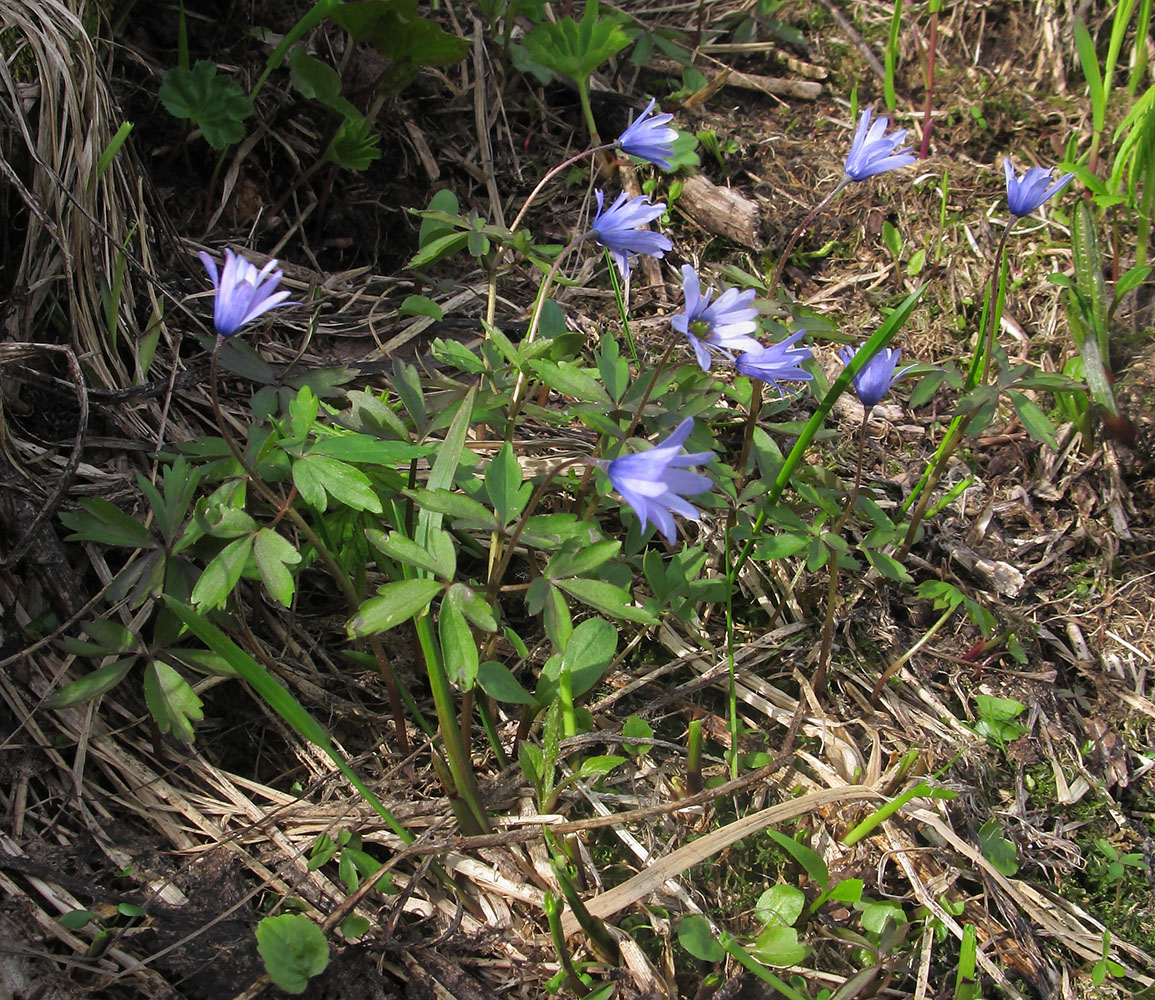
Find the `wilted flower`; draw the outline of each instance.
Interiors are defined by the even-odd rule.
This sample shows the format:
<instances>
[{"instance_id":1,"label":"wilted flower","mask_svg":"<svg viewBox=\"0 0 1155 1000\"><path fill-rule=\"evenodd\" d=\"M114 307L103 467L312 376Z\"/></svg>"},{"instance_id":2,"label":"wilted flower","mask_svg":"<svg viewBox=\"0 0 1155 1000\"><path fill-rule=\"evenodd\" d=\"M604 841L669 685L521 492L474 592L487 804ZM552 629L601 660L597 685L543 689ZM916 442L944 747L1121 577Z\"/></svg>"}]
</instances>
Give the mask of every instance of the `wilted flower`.
<instances>
[{"instance_id":1,"label":"wilted flower","mask_svg":"<svg viewBox=\"0 0 1155 1000\"><path fill-rule=\"evenodd\" d=\"M845 161L845 173L854 180L861 181L875 175L908 165L916 161L916 157L905 149L897 149L905 139L906 129L898 129L889 136L883 135L890 124L888 118L880 117L871 124L871 109L867 108L861 114L850 152Z\"/></svg>"},{"instance_id":2,"label":"wilted flower","mask_svg":"<svg viewBox=\"0 0 1155 1000\"><path fill-rule=\"evenodd\" d=\"M911 365L895 374L895 369L901 356L901 349L883 348L862 367L853 380L856 393L863 405L869 408L879 403L898 379L915 366ZM858 351L847 348L843 348L839 355L844 364L849 364Z\"/></svg>"},{"instance_id":3,"label":"wilted flower","mask_svg":"<svg viewBox=\"0 0 1155 1000\"><path fill-rule=\"evenodd\" d=\"M649 118L656 105L656 100L651 99L650 103L638 118L619 136L617 143L628 154L648 161L668 171L673 167L670 160L673 144L677 138L677 131L666 126L673 118L673 114L659 114Z\"/></svg>"},{"instance_id":4,"label":"wilted flower","mask_svg":"<svg viewBox=\"0 0 1155 1000\"><path fill-rule=\"evenodd\" d=\"M691 264L682 267L685 312L670 319L674 328L688 338L701 368L707 372L711 366L711 357L704 344L728 354L732 350L761 350L761 343L748 335L756 331L757 310L750 305L755 295L754 289L740 292L737 288L728 288L715 300L710 302L715 290L709 287L703 294L699 277Z\"/></svg>"},{"instance_id":5,"label":"wilted flower","mask_svg":"<svg viewBox=\"0 0 1155 1000\"><path fill-rule=\"evenodd\" d=\"M242 327L275 307L295 304L286 301L291 293L287 290L275 291L284 273L275 269L278 261L271 259L259 270L245 258L225 248L225 264L219 276L216 263L209 254L202 252L198 255L209 275L215 289L214 312L214 326L219 336L225 337L232 336Z\"/></svg>"},{"instance_id":6,"label":"wilted flower","mask_svg":"<svg viewBox=\"0 0 1155 1000\"><path fill-rule=\"evenodd\" d=\"M623 191L609 208L603 208L604 200L603 192L598 189L595 193L599 211L591 226L591 233L597 241L609 250L624 280L629 278L631 258L641 253L660 258L674 245L662 234L639 228L660 217L666 210L665 203L651 204L647 195L630 199Z\"/></svg>"},{"instance_id":7,"label":"wilted flower","mask_svg":"<svg viewBox=\"0 0 1155 1000\"><path fill-rule=\"evenodd\" d=\"M734 364L739 373L777 386L780 381L812 381L813 375L801 367L802 363L813 356L808 348L794 346L806 333L802 330L775 344L739 356Z\"/></svg>"},{"instance_id":8,"label":"wilted flower","mask_svg":"<svg viewBox=\"0 0 1155 1000\"><path fill-rule=\"evenodd\" d=\"M1021 178L1017 176L1011 157L1007 156L1004 160L1008 203L1010 211L1015 217L1021 217L1031 214L1046 201L1065 187L1074 177L1075 173L1067 173L1051 184L1052 176L1050 169L1039 167L1030 167Z\"/></svg>"},{"instance_id":9,"label":"wilted flower","mask_svg":"<svg viewBox=\"0 0 1155 1000\"><path fill-rule=\"evenodd\" d=\"M645 452L623 455L603 465L613 487L639 516L642 530L652 520L669 543L675 543L677 532L672 512L697 521L699 513L682 495L708 491L712 485L710 478L685 468L707 462L713 457L711 452L680 454L683 444L693 430L694 419L688 418L682 422L664 443Z\"/></svg>"}]
</instances>

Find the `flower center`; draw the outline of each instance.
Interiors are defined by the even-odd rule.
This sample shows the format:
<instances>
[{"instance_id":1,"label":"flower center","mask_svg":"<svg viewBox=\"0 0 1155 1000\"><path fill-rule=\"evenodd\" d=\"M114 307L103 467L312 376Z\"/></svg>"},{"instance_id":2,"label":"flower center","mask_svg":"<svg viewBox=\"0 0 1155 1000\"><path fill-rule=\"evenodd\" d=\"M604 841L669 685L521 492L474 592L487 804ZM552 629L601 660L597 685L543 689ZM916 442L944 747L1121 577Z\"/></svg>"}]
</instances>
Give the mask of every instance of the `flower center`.
<instances>
[{"instance_id":1,"label":"flower center","mask_svg":"<svg viewBox=\"0 0 1155 1000\"><path fill-rule=\"evenodd\" d=\"M711 324L707 320L697 319L689 322L689 332L699 339L708 339L712 332Z\"/></svg>"}]
</instances>

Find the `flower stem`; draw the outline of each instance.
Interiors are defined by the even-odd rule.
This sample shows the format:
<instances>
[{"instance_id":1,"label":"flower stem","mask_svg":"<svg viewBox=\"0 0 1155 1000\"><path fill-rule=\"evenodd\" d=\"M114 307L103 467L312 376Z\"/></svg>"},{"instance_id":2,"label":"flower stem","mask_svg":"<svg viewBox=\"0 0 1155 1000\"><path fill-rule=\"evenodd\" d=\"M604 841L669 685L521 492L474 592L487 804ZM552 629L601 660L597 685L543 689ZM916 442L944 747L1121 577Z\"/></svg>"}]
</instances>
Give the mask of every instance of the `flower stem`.
<instances>
[{"instance_id":1,"label":"flower stem","mask_svg":"<svg viewBox=\"0 0 1155 1000\"><path fill-rule=\"evenodd\" d=\"M785 266L796 243L818 216L833 200L851 180L850 176L844 174L834 189L817 204L793 232L785 248L768 289L767 297L772 299L780 281Z\"/></svg>"},{"instance_id":2,"label":"flower stem","mask_svg":"<svg viewBox=\"0 0 1155 1000\"><path fill-rule=\"evenodd\" d=\"M972 410L953 419L929 466L905 503L906 510L917 501L908 529L897 558L902 562L908 555L943 470L977 411ZM1017 220L1013 218L1008 224L998 245L987 296L987 306L982 317L985 322L964 386L965 393L986 383L995 341L1002 314L1001 289L1006 246L1010 232Z\"/></svg>"},{"instance_id":3,"label":"flower stem","mask_svg":"<svg viewBox=\"0 0 1155 1000\"><path fill-rule=\"evenodd\" d=\"M225 338L218 335L211 355L210 370L210 390L214 416L225 443L245 474L248 481L274 509L284 513L315 551L341 590L351 615L356 614L361 602L348 576L339 565L313 529L294 506L285 503L265 484L249 463L228 428L221 410L218 389L218 358ZM403 753L408 753L409 747L405 724L404 705L399 692L394 671L378 636L368 636L370 647L387 690L394 719L394 727L398 748Z\"/></svg>"},{"instance_id":4,"label":"flower stem","mask_svg":"<svg viewBox=\"0 0 1155 1000\"><path fill-rule=\"evenodd\" d=\"M526 506L513 532L505 545L501 557L490 574L487 586L487 596L491 602L495 601L503 578L512 559L513 554L523 532L532 514L544 496L547 489L562 472L571 466L588 462L587 458L572 458L565 460L550 470L536 489Z\"/></svg>"},{"instance_id":5,"label":"flower stem","mask_svg":"<svg viewBox=\"0 0 1155 1000\"><path fill-rule=\"evenodd\" d=\"M824 690L832 647L835 612L838 600L839 556L837 551L831 549L829 560L829 577L828 594L818 664L812 679L813 688L818 695ZM853 487L842 513L832 529L832 534L840 535L857 501L861 485L865 441L869 416L873 407L865 407L859 431L855 478Z\"/></svg>"},{"instance_id":6,"label":"flower stem","mask_svg":"<svg viewBox=\"0 0 1155 1000\"><path fill-rule=\"evenodd\" d=\"M568 254L592 234L592 230L576 236L556 257L541 284L538 291L526 336L521 345L526 348L535 340L549 289L562 263ZM517 416L524 400L527 378L524 371L519 370L513 393L511 398L506 430L505 440L511 443Z\"/></svg>"},{"instance_id":7,"label":"flower stem","mask_svg":"<svg viewBox=\"0 0 1155 1000\"><path fill-rule=\"evenodd\" d=\"M602 151L606 151L614 148L617 143L607 143L591 147L572 156L549 170L531 191L521 209L508 228L515 234L531 205L547 183L561 171L582 159Z\"/></svg>"}]
</instances>

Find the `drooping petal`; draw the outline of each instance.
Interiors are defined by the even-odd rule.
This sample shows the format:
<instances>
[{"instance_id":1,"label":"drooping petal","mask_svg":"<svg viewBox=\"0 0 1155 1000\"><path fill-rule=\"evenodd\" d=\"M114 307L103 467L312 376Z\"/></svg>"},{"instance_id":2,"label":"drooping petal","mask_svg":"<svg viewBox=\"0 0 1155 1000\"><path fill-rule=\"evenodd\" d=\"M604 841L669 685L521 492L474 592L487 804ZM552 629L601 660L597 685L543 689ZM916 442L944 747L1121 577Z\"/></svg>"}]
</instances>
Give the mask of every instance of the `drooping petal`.
<instances>
[{"instance_id":1,"label":"drooping petal","mask_svg":"<svg viewBox=\"0 0 1155 1000\"><path fill-rule=\"evenodd\" d=\"M658 114L650 117L656 105L656 100L652 99L646 109L618 138L618 145L628 154L648 161L668 171L673 166L670 159L677 136L677 131L666 126L673 118L673 114Z\"/></svg>"},{"instance_id":2,"label":"drooping petal","mask_svg":"<svg viewBox=\"0 0 1155 1000\"><path fill-rule=\"evenodd\" d=\"M871 108L863 109L844 168L846 174L854 180L861 181L881 173L908 165L916 160L915 155L904 148L899 149L907 134L905 129L898 129L886 136L889 119L881 117L871 122Z\"/></svg>"},{"instance_id":3,"label":"drooping petal","mask_svg":"<svg viewBox=\"0 0 1155 1000\"><path fill-rule=\"evenodd\" d=\"M623 191L608 209L604 209L603 193L599 190L595 192L599 211L591 226L591 233L598 242L609 250L624 280L628 280L632 259L640 253L660 258L674 246L665 235L640 228L660 217L665 211L666 203L651 203L647 195L630 199Z\"/></svg>"},{"instance_id":4,"label":"drooping petal","mask_svg":"<svg viewBox=\"0 0 1155 1000\"><path fill-rule=\"evenodd\" d=\"M693 418L686 418L663 443L647 451L621 456L603 465L613 487L638 516L643 530L651 520L670 544L676 541L676 526L671 513L696 520L700 514L683 495L705 492L711 485L710 479L699 473L688 471L684 466L702 464L714 456L709 452L681 454L682 445L693 430Z\"/></svg>"}]
</instances>

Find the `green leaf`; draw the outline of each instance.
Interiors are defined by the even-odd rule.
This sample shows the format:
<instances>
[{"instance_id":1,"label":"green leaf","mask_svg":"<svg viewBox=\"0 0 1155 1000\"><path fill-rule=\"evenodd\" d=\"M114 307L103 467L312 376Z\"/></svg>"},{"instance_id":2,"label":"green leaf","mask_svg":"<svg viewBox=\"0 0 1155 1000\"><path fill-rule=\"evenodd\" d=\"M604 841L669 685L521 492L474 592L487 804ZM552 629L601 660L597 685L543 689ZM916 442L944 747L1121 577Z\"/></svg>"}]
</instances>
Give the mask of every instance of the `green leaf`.
<instances>
[{"instance_id":1,"label":"green leaf","mask_svg":"<svg viewBox=\"0 0 1155 1000\"><path fill-rule=\"evenodd\" d=\"M483 527L491 530L497 527L494 513L479 502L467 496L444 489L438 490L417 490L411 494L420 510L450 516L456 522L465 522L467 526Z\"/></svg>"},{"instance_id":2,"label":"green leaf","mask_svg":"<svg viewBox=\"0 0 1155 1000\"><path fill-rule=\"evenodd\" d=\"M145 526L103 498L85 498L80 501L82 512L66 512L61 514L61 521L74 532L66 541L89 541L130 548L151 548L157 543Z\"/></svg>"},{"instance_id":3,"label":"green leaf","mask_svg":"<svg viewBox=\"0 0 1155 1000\"><path fill-rule=\"evenodd\" d=\"M425 610L435 595L443 589L443 584L435 580L420 578L384 584L379 590L379 595L364 602L356 615L348 622L347 631L352 639L385 631L405 622Z\"/></svg>"},{"instance_id":4,"label":"green leaf","mask_svg":"<svg viewBox=\"0 0 1155 1000\"><path fill-rule=\"evenodd\" d=\"M646 624L654 624L658 620L643 608L634 605L628 591L607 582L590 579L578 578L567 580L556 581L556 585L596 609L615 618Z\"/></svg>"},{"instance_id":5,"label":"green leaf","mask_svg":"<svg viewBox=\"0 0 1155 1000\"><path fill-rule=\"evenodd\" d=\"M320 455L348 462L371 464L389 468L399 462L408 462L415 458L425 457L434 453L434 449L404 441L385 440L370 434L352 433L328 437L313 444L309 451L310 455Z\"/></svg>"},{"instance_id":6,"label":"green leaf","mask_svg":"<svg viewBox=\"0 0 1155 1000\"><path fill-rule=\"evenodd\" d=\"M1096 338L1100 354L1105 355L1108 349L1107 304L1102 262L1098 246L1094 219L1086 202L1081 199L1076 202L1072 220L1071 231L1075 287L1078 298L1077 308L1091 328L1091 332ZM1081 347L1081 342L1077 337L1076 342Z\"/></svg>"},{"instance_id":7,"label":"green leaf","mask_svg":"<svg viewBox=\"0 0 1155 1000\"><path fill-rule=\"evenodd\" d=\"M884 901L880 902L872 901L861 906L861 921L864 928L869 932L880 935L885 929L888 922L898 926L906 922L906 916L901 906L895 903Z\"/></svg>"},{"instance_id":8,"label":"green leaf","mask_svg":"<svg viewBox=\"0 0 1155 1000\"><path fill-rule=\"evenodd\" d=\"M440 323L444 317L442 308L435 300L423 295L410 295L405 298L399 308L398 313L403 316L418 315L430 317Z\"/></svg>"},{"instance_id":9,"label":"green leaf","mask_svg":"<svg viewBox=\"0 0 1155 1000\"><path fill-rule=\"evenodd\" d=\"M461 460L467 434L471 423L473 407L477 389L472 387L461 401L441 447L437 452L426 486L430 491L447 490L451 487ZM426 545L429 534L440 529L442 520L440 513L428 508L422 508L419 513L414 540L420 545Z\"/></svg>"},{"instance_id":10,"label":"green leaf","mask_svg":"<svg viewBox=\"0 0 1155 1000\"><path fill-rule=\"evenodd\" d=\"M136 635L118 622L107 619L89 621L82 623L81 627L96 646L99 653L123 653L137 648L139 643Z\"/></svg>"},{"instance_id":11,"label":"green leaf","mask_svg":"<svg viewBox=\"0 0 1155 1000\"><path fill-rule=\"evenodd\" d=\"M363 115L351 110L345 117L322 157L322 162L331 162L342 168L354 171L363 171L382 156L381 151L377 147L381 137L373 132L369 123Z\"/></svg>"},{"instance_id":12,"label":"green leaf","mask_svg":"<svg viewBox=\"0 0 1155 1000\"><path fill-rule=\"evenodd\" d=\"M1022 393L1009 390L1008 395L1019 418L1030 435L1036 441L1047 444L1052 450L1058 450L1054 425L1044 412L1028 397Z\"/></svg>"},{"instance_id":13,"label":"green leaf","mask_svg":"<svg viewBox=\"0 0 1155 1000\"><path fill-rule=\"evenodd\" d=\"M750 947L750 953L766 966L783 967L799 964L809 955L809 949L799 943L797 932L792 926L768 925L758 936Z\"/></svg>"},{"instance_id":14,"label":"green leaf","mask_svg":"<svg viewBox=\"0 0 1155 1000\"><path fill-rule=\"evenodd\" d=\"M761 560L770 560L783 558L799 552L809 544L810 538L809 534L793 533L781 533L759 539L754 552L754 558Z\"/></svg>"},{"instance_id":15,"label":"green leaf","mask_svg":"<svg viewBox=\"0 0 1155 1000\"><path fill-rule=\"evenodd\" d=\"M371 929L371 922L366 918L356 914L351 914L343 920L339 926L339 931L343 937L349 940L354 940L363 936Z\"/></svg>"},{"instance_id":16,"label":"green leaf","mask_svg":"<svg viewBox=\"0 0 1155 1000\"><path fill-rule=\"evenodd\" d=\"M1017 718L1027 707L1017 700L981 694L977 694L976 699L976 706L980 716L992 721L1009 722Z\"/></svg>"},{"instance_id":17,"label":"green leaf","mask_svg":"<svg viewBox=\"0 0 1155 1000\"><path fill-rule=\"evenodd\" d=\"M450 256L465 248L469 240L470 231L458 231L437 237L421 248L406 264L406 268L410 270L421 270Z\"/></svg>"},{"instance_id":18,"label":"green leaf","mask_svg":"<svg viewBox=\"0 0 1155 1000\"><path fill-rule=\"evenodd\" d=\"M59 915L58 921L62 926L70 930L79 930L84 928L91 922L97 919L97 915L84 909L75 909Z\"/></svg>"},{"instance_id":19,"label":"green leaf","mask_svg":"<svg viewBox=\"0 0 1155 1000\"><path fill-rule=\"evenodd\" d=\"M289 541L272 529L264 527L257 532L253 545L253 553L256 565L262 581L272 597L287 608L291 605L295 588L295 581L287 566L299 564L301 560L300 552Z\"/></svg>"},{"instance_id":20,"label":"green leaf","mask_svg":"<svg viewBox=\"0 0 1155 1000\"><path fill-rule=\"evenodd\" d=\"M702 961L716 963L722 960L725 955L725 951L717 940L705 917L695 914L683 919L678 926L677 935L679 944L694 957Z\"/></svg>"},{"instance_id":21,"label":"green leaf","mask_svg":"<svg viewBox=\"0 0 1155 1000\"><path fill-rule=\"evenodd\" d=\"M209 562L193 589L191 599L194 606L201 611L219 608L225 603L239 580L251 553L253 545L253 534L233 540Z\"/></svg>"},{"instance_id":22,"label":"green leaf","mask_svg":"<svg viewBox=\"0 0 1155 1000\"><path fill-rule=\"evenodd\" d=\"M581 622L573 631L561 656L552 656L543 668L535 694L540 704L547 704L555 700L559 694L558 679L564 669L570 673L572 697L577 699L594 687L602 678L616 651L618 640L618 631L611 623L602 618L594 617Z\"/></svg>"},{"instance_id":23,"label":"green leaf","mask_svg":"<svg viewBox=\"0 0 1155 1000\"><path fill-rule=\"evenodd\" d=\"M311 978L323 972L329 963L329 945L322 930L308 918L300 914L284 914L276 917L266 917L259 922L256 932L257 946L269 977L278 987L290 993L299 994L305 991Z\"/></svg>"},{"instance_id":24,"label":"green leaf","mask_svg":"<svg viewBox=\"0 0 1155 1000\"><path fill-rule=\"evenodd\" d=\"M755 906L755 916L765 926L793 926L801 915L805 907L805 894L798 888L785 884L776 884L762 893Z\"/></svg>"},{"instance_id":25,"label":"green leaf","mask_svg":"<svg viewBox=\"0 0 1155 1000\"><path fill-rule=\"evenodd\" d=\"M1093 126L1094 132L1101 132L1104 126L1106 106L1106 97L1095 45L1081 17L1076 17L1074 25L1074 39L1084 77L1087 83L1092 107Z\"/></svg>"},{"instance_id":26,"label":"green leaf","mask_svg":"<svg viewBox=\"0 0 1155 1000\"><path fill-rule=\"evenodd\" d=\"M460 597L462 610L466 617L476 626L486 632L496 633L498 628L498 621L493 609L485 598L463 583L453 583L449 589L449 593L458 593Z\"/></svg>"},{"instance_id":27,"label":"green leaf","mask_svg":"<svg viewBox=\"0 0 1155 1000\"><path fill-rule=\"evenodd\" d=\"M890 556L880 551L864 547L862 550L871 566L875 569L885 578L896 582L907 583L914 583L913 579L902 563Z\"/></svg>"},{"instance_id":28,"label":"green leaf","mask_svg":"<svg viewBox=\"0 0 1155 1000\"><path fill-rule=\"evenodd\" d=\"M992 818L982 825L979 831L979 847L983 854L1000 873L1009 878L1015 875L1018 869L1017 852L1014 844L1002 837L1002 829L997 820Z\"/></svg>"},{"instance_id":29,"label":"green leaf","mask_svg":"<svg viewBox=\"0 0 1155 1000\"><path fill-rule=\"evenodd\" d=\"M653 730L649 723L637 715L631 715L624 722L622 728L622 736L632 739L648 739L653 737ZM626 751L634 755L644 754L651 746L647 743L635 743L631 742L623 744Z\"/></svg>"},{"instance_id":30,"label":"green leaf","mask_svg":"<svg viewBox=\"0 0 1155 1000\"><path fill-rule=\"evenodd\" d=\"M438 617L438 632L448 676L462 691L471 690L476 682L479 666L478 645L462 610L462 598L460 592L451 588L442 600Z\"/></svg>"},{"instance_id":31,"label":"green leaf","mask_svg":"<svg viewBox=\"0 0 1155 1000\"><path fill-rule=\"evenodd\" d=\"M582 759L576 773L580 777L584 779L595 779L603 777L625 762L627 758L617 755L599 755Z\"/></svg>"},{"instance_id":32,"label":"green leaf","mask_svg":"<svg viewBox=\"0 0 1155 1000\"><path fill-rule=\"evenodd\" d=\"M522 475L520 466L509 442L505 442L499 450L487 464L484 479L487 493L500 523L506 526L520 515L529 499L533 484L522 483Z\"/></svg>"},{"instance_id":33,"label":"green leaf","mask_svg":"<svg viewBox=\"0 0 1155 1000\"><path fill-rule=\"evenodd\" d=\"M294 463L292 467L293 481L304 500L316 510L323 513L327 509L326 493L354 510L367 510L374 513L382 513L382 505L367 476L355 467L344 462L321 455L310 453Z\"/></svg>"},{"instance_id":34,"label":"green leaf","mask_svg":"<svg viewBox=\"0 0 1155 1000\"><path fill-rule=\"evenodd\" d=\"M314 427L319 413L319 399L310 386L303 386L289 403L290 423L293 439L299 442L304 442Z\"/></svg>"},{"instance_id":35,"label":"green leaf","mask_svg":"<svg viewBox=\"0 0 1155 1000\"><path fill-rule=\"evenodd\" d=\"M538 700L523 688L508 667L496 661L483 661L478 668L477 679L478 684L489 696L502 703L526 705L532 707L538 707ZM522 743L523 747L529 744Z\"/></svg>"},{"instance_id":36,"label":"green leaf","mask_svg":"<svg viewBox=\"0 0 1155 1000\"><path fill-rule=\"evenodd\" d=\"M160 660L152 660L145 671L144 688L146 701L161 733L171 732L176 737L191 744L194 739L193 723L203 719L202 702L193 689L175 669Z\"/></svg>"},{"instance_id":37,"label":"green leaf","mask_svg":"<svg viewBox=\"0 0 1155 1000\"><path fill-rule=\"evenodd\" d=\"M771 839L793 857L806 871L811 880L818 884L824 890L828 887L829 873L826 865L821 856L808 846L776 830L771 830L766 831Z\"/></svg>"},{"instance_id":38,"label":"green leaf","mask_svg":"<svg viewBox=\"0 0 1155 1000\"><path fill-rule=\"evenodd\" d=\"M226 76L218 76L215 63L200 59L192 69L176 67L166 72L159 91L159 96L169 113L179 119L187 119L199 126L204 137L214 149L222 149L243 139L245 134L244 120L252 111L252 105L236 82Z\"/></svg>"},{"instance_id":39,"label":"green leaf","mask_svg":"<svg viewBox=\"0 0 1155 1000\"><path fill-rule=\"evenodd\" d=\"M110 663L91 672L81 679L66 686L43 702L46 707L52 709L60 709L91 700L107 692L120 683L134 664L136 658L126 658Z\"/></svg>"},{"instance_id":40,"label":"green leaf","mask_svg":"<svg viewBox=\"0 0 1155 1000\"><path fill-rule=\"evenodd\" d=\"M606 60L629 45L631 41L614 18L600 18L597 0L586 3L581 22L576 22L568 15L555 23L541 22L524 38L524 45L533 60L543 66L569 77L583 88L593 72Z\"/></svg>"},{"instance_id":41,"label":"green leaf","mask_svg":"<svg viewBox=\"0 0 1155 1000\"><path fill-rule=\"evenodd\" d=\"M575 363L536 360L529 362L530 366L548 386L563 394L585 402L596 403L609 409L614 405L603 385Z\"/></svg>"},{"instance_id":42,"label":"green leaf","mask_svg":"<svg viewBox=\"0 0 1155 1000\"><path fill-rule=\"evenodd\" d=\"M447 222L429 217L422 213L423 217L419 232L418 246L423 249L432 241L455 232L455 227ZM444 188L433 194L428 207L429 211L451 216L459 216L459 201L450 188ZM461 224L466 225L466 219L460 218Z\"/></svg>"},{"instance_id":43,"label":"green leaf","mask_svg":"<svg viewBox=\"0 0 1155 1000\"><path fill-rule=\"evenodd\" d=\"M317 100L329 107L341 96L341 78L337 71L330 65L308 54L302 45L293 49L289 56L292 84L305 98Z\"/></svg>"},{"instance_id":44,"label":"green leaf","mask_svg":"<svg viewBox=\"0 0 1155 1000\"><path fill-rule=\"evenodd\" d=\"M622 546L619 540L608 540L595 543L591 545L575 540L551 557L542 574L547 580L556 580L562 577L581 576L592 572L616 555Z\"/></svg>"},{"instance_id":45,"label":"green leaf","mask_svg":"<svg viewBox=\"0 0 1155 1000\"><path fill-rule=\"evenodd\" d=\"M435 553L413 541L400 532L391 532L388 536L378 529L368 528L365 533L371 545L376 549L390 558L425 571L434 576L447 580L452 578L455 568L453 560L442 561L437 558ZM452 544L447 533L440 529L435 534L449 542L449 550L452 555Z\"/></svg>"}]
</instances>

